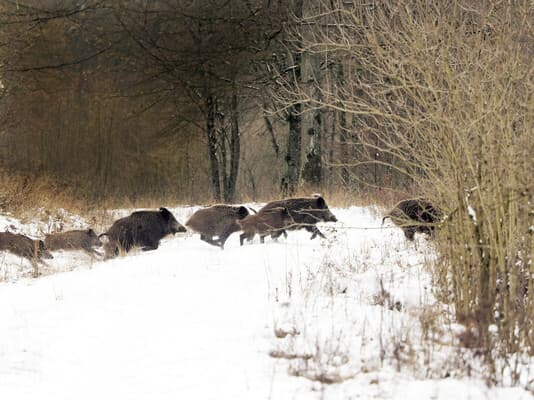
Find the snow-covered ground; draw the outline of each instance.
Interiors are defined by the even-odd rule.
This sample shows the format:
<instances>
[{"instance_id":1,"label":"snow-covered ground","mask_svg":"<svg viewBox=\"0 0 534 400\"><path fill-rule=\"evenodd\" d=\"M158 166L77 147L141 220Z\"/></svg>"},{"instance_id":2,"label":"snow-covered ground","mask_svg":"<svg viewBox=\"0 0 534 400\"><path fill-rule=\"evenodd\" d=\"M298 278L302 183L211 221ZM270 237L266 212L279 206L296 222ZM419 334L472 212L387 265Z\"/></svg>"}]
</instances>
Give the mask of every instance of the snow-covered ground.
<instances>
[{"instance_id":1,"label":"snow-covered ground","mask_svg":"<svg viewBox=\"0 0 534 400\"><path fill-rule=\"evenodd\" d=\"M164 239L158 251L132 253L103 263L81 252L57 252L38 280L25 277L31 270L30 262L0 251L0 398L10 399L316 399L533 399L531 393L519 388L487 388L477 372L478 362L453 344L460 327L449 323L450 310L435 300L427 262L434 256L425 238L418 237L415 244L406 242L400 229L380 228L380 213L373 209L352 207L347 209L333 209L340 223L319 225L328 238L310 241L308 232L290 232L287 239L259 241L240 247L238 233L230 237L223 251L200 241L199 236L190 232ZM36 236L56 226L53 219L25 225L13 218L0 216L0 231L7 229ZM182 224L197 207L172 208L172 212ZM84 220L63 215L68 228L84 226Z\"/></svg>"}]
</instances>

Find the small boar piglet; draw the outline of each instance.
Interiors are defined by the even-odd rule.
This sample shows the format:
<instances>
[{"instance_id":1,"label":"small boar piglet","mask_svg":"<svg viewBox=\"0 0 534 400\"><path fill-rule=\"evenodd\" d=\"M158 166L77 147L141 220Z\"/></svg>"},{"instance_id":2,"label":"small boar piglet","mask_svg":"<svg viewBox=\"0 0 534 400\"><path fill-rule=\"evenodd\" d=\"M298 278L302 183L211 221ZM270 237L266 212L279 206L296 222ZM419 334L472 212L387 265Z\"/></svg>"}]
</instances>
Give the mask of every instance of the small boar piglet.
<instances>
[{"instance_id":1,"label":"small boar piglet","mask_svg":"<svg viewBox=\"0 0 534 400\"><path fill-rule=\"evenodd\" d=\"M102 243L96 234L93 229L87 229L85 230L74 230L46 235L44 241L47 248L52 251L59 250L83 250L92 255L101 255L93 247L101 247Z\"/></svg>"},{"instance_id":2,"label":"small boar piglet","mask_svg":"<svg viewBox=\"0 0 534 400\"><path fill-rule=\"evenodd\" d=\"M243 232L240 236L240 245L243 245L245 239L250 242L257 233L260 237L260 242L264 243L265 236L270 235L274 239L278 238L282 234L286 235L285 230L294 223L293 219L286 207L275 207L266 209L264 208L260 209L257 214L250 215L239 221L238 222Z\"/></svg>"},{"instance_id":3,"label":"small boar piglet","mask_svg":"<svg viewBox=\"0 0 534 400\"><path fill-rule=\"evenodd\" d=\"M30 260L35 260L36 258L40 261L43 259L53 259L52 255L47 249L43 240L32 239L22 234L16 234L9 232L2 232L0 235L0 249Z\"/></svg>"}]
</instances>

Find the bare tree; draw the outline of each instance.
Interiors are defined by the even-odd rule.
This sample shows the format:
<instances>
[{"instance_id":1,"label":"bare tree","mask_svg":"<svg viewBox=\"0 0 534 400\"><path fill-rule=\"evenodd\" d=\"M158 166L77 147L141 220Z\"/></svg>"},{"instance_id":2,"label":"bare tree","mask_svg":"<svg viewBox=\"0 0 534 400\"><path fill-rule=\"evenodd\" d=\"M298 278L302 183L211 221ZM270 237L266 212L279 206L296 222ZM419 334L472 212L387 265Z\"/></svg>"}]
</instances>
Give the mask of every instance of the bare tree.
<instances>
[{"instance_id":1,"label":"bare tree","mask_svg":"<svg viewBox=\"0 0 534 400\"><path fill-rule=\"evenodd\" d=\"M177 0L170 2L156 2L133 8L129 3L118 9L117 16L122 25L139 47L139 59L146 60L150 78L159 85L185 91L192 104L197 105L198 115L203 121L208 153L212 194L215 200L230 202L235 198L240 159L240 127L242 103L257 90L251 68L268 47L272 27L264 22L269 20L265 14L273 11L262 2L243 1L238 3L224 1L190 2Z\"/></svg>"}]
</instances>

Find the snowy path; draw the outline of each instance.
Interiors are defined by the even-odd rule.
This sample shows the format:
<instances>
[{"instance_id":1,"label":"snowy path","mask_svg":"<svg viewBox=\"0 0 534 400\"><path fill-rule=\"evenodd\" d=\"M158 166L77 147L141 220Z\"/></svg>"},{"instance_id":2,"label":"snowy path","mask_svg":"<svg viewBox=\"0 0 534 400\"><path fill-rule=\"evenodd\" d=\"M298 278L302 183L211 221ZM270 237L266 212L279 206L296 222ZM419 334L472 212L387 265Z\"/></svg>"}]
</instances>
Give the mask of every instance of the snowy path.
<instances>
[{"instance_id":1,"label":"snowy path","mask_svg":"<svg viewBox=\"0 0 534 400\"><path fill-rule=\"evenodd\" d=\"M265 245L255 243L240 248L237 234L230 238L224 251L201 242L197 236L186 235L165 240L157 251L135 254L78 268L74 271L9 283L0 283L0 398L12 400L122 399L266 399L401 399L408 398L441 399L532 399L521 389L495 389L489 392L480 381L427 379L410 375L410 370L397 374L388 358L394 341L408 334L408 345L418 346L417 309L433 301L429 291L429 278L422 267L425 251L405 242L399 230L376 230L341 229L336 232L325 227L329 241L310 241L307 232L292 232L287 239L276 243L267 239ZM269 357L273 349L298 353L314 352L314 346L321 349L299 374L332 370L350 377L338 385L324 385L288 374L288 360ZM346 226L377 228L380 219L365 209L353 208L334 212ZM402 312L375 304L380 279L394 299L402 304ZM276 339L273 330L286 325L299 333L294 337ZM52 260L59 264L78 261L80 257L64 253ZM192 209L175 209L174 213L181 222ZM328 353L339 349L347 351L338 357ZM378 335L387 344L384 350L379 347ZM430 366L440 375L442 365ZM379 361L382 350L386 352L384 363ZM415 359L414 372L428 367L419 368ZM337 367L345 353L348 358Z\"/></svg>"},{"instance_id":2,"label":"snowy path","mask_svg":"<svg viewBox=\"0 0 534 400\"><path fill-rule=\"evenodd\" d=\"M97 265L91 270L60 274L18 285L3 286L0 292L0 320L4 322L0 334L0 388L11 388L12 392L6 399L54 398L58 399L79 398L174 398L177 393L186 398L210 399L268 398L273 361L268 356L268 345L272 332L265 317L269 312L265 272L245 263L232 268L223 267L225 258L235 259L235 248L225 253L197 242L184 253L180 239L164 244L157 253L148 253Z\"/></svg>"}]
</instances>

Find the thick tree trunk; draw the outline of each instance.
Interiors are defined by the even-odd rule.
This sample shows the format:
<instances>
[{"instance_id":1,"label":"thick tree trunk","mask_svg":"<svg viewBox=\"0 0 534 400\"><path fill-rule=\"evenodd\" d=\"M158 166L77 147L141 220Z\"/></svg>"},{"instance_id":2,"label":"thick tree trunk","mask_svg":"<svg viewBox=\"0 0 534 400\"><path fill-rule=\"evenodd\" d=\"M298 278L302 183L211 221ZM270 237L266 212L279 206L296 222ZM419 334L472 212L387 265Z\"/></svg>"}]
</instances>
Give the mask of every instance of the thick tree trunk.
<instances>
[{"instance_id":1,"label":"thick tree trunk","mask_svg":"<svg viewBox=\"0 0 534 400\"><path fill-rule=\"evenodd\" d=\"M286 173L282 179L282 193L286 196L293 195L296 191L299 183L301 162L301 143L302 139L301 130L301 104L295 104L290 108L290 112L288 117L289 127L289 133L287 142L286 157Z\"/></svg>"},{"instance_id":2,"label":"thick tree trunk","mask_svg":"<svg viewBox=\"0 0 534 400\"><path fill-rule=\"evenodd\" d=\"M302 140L302 105L298 102L289 107L288 121L289 125L289 131L286 152L286 172L282 179L281 187L282 194L286 196L293 195L296 191L299 185L301 164ZM293 62L293 80L295 85L298 85L301 80L301 73L302 55L298 50L292 54ZM300 19L303 14L303 0L297 0L295 4L295 16ZM297 42L296 49L300 47Z\"/></svg>"},{"instance_id":3,"label":"thick tree trunk","mask_svg":"<svg viewBox=\"0 0 534 400\"><path fill-rule=\"evenodd\" d=\"M313 111L312 125L308 132L310 141L306 156L306 161L303 170L303 179L309 183L318 186L322 184L323 175L322 166L322 142L321 144L322 136L322 117L321 110L319 109ZM320 99L320 94L317 90L315 94L317 99Z\"/></svg>"},{"instance_id":4,"label":"thick tree trunk","mask_svg":"<svg viewBox=\"0 0 534 400\"><path fill-rule=\"evenodd\" d=\"M306 152L306 159L303 167L302 174L303 180L312 185L319 190L323 182L323 156L322 152L323 126L323 110L319 107L315 107L306 113L307 117L303 120L303 131L308 133L307 138L308 140ZM302 57L301 70L303 86L307 87L310 94L317 104L323 104L323 97L321 89L323 85L323 74L324 65L328 65L328 58L323 54L318 54L311 52L303 52ZM322 4L309 4L302 9L304 17L312 17L322 10ZM312 40L315 32L313 27L304 25L302 28L302 36L306 42Z\"/></svg>"},{"instance_id":5,"label":"thick tree trunk","mask_svg":"<svg viewBox=\"0 0 534 400\"><path fill-rule=\"evenodd\" d=\"M207 95L205 101L205 107L206 129L210 162L211 182L214 200L218 202L221 201L221 192L219 170L219 165L217 155L217 136L215 124L215 98L211 95Z\"/></svg>"}]
</instances>

